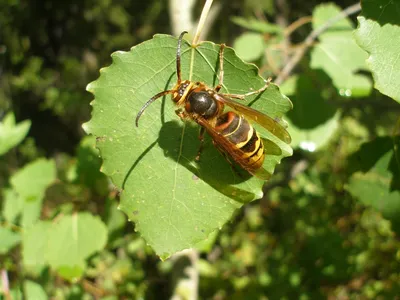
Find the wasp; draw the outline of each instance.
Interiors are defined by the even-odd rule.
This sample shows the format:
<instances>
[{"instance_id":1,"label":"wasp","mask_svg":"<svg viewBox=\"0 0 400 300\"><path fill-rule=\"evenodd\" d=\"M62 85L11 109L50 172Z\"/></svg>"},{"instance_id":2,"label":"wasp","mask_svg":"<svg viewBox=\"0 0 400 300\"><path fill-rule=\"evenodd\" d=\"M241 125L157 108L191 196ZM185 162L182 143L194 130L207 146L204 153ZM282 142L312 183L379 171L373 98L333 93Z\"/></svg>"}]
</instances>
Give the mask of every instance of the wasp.
<instances>
[{"instance_id":1,"label":"wasp","mask_svg":"<svg viewBox=\"0 0 400 300\"><path fill-rule=\"evenodd\" d=\"M238 99L242 100L246 97L261 93L267 89L270 81L265 80L265 85L259 89L245 94L224 94L219 92L223 85L224 73L223 65L225 44L220 44L219 57L219 83L215 88L211 88L202 82L196 82L181 79L181 47L183 36L188 32L184 31L179 35L176 56L176 67L177 81L173 89L160 92L149 99L142 107L136 117L136 126L138 126L139 119L147 107L157 99L171 93L172 99L178 107L176 113L182 120L192 120L201 126L199 135L200 145L196 160L200 159L200 154L203 148L204 135L206 131L210 136L214 145L231 164L231 159L242 168L251 174L264 180L270 179L271 174L263 166L265 155L265 142L250 122L256 123L265 128L281 140L289 144L292 140L286 129L275 120L264 114L231 99ZM230 107L230 111L224 112L225 106Z\"/></svg>"}]
</instances>

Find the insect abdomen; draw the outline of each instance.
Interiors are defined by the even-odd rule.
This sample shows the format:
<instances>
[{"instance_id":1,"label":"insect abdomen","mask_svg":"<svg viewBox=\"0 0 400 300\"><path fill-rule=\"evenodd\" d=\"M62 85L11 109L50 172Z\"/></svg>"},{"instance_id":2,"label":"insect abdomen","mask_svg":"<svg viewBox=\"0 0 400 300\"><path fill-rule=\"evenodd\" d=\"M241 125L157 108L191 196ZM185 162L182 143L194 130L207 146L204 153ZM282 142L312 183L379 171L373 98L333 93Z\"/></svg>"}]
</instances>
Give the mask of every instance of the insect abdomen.
<instances>
[{"instance_id":1,"label":"insect abdomen","mask_svg":"<svg viewBox=\"0 0 400 300\"><path fill-rule=\"evenodd\" d=\"M223 135L226 139L232 143L232 147L242 150L241 158L239 162L242 166L244 168L250 171L256 170L262 166L265 157L264 152L264 146L262 141L254 127L242 116L231 111L222 115L217 119L217 123L215 129Z\"/></svg>"}]
</instances>

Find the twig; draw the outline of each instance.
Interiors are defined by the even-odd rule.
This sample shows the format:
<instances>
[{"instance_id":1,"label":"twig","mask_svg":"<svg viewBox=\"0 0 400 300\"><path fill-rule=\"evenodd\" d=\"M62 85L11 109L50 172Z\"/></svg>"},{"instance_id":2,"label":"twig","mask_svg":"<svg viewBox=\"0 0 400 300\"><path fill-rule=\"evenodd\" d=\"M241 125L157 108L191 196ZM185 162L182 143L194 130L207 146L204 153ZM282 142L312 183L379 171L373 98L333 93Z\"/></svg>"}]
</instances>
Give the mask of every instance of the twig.
<instances>
[{"instance_id":1,"label":"twig","mask_svg":"<svg viewBox=\"0 0 400 300\"><path fill-rule=\"evenodd\" d=\"M324 24L318 28L312 31L305 40L303 44L294 54L289 61L282 70L274 82L279 86L287 78L304 55L306 51L313 43L316 38L321 34L328 29L334 24L342 19L360 11L361 7L360 3L352 5L345 9L338 15L330 19Z\"/></svg>"},{"instance_id":2,"label":"twig","mask_svg":"<svg viewBox=\"0 0 400 300\"><path fill-rule=\"evenodd\" d=\"M172 275L173 287L173 294L170 300L198 300L198 290L199 276L198 263L199 255L197 249L188 249L177 253L171 258L174 264Z\"/></svg>"},{"instance_id":3,"label":"twig","mask_svg":"<svg viewBox=\"0 0 400 300\"><path fill-rule=\"evenodd\" d=\"M191 31L194 27L194 23L192 18L192 14L194 3L195 5L196 0L169 0L169 12L171 23L172 30L172 34L175 36L179 35L182 31Z\"/></svg>"},{"instance_id":4,"label":"twig","mask_svg":"<svg viewBox=\"0 0 400 300\"><path fill-rule=\"evenodd\" d=\"M286 0L277 0L276 3L279 12L277 15L276 22L280 27L285 28L288 26L288 22L289 8ZM282 42L281 43L283 47L283 62L285 65L288 63L289 57L289 53L290 43L291 45L290 37L289 35L285 35Z\"/></svg>"},{"instance_id":5,"label":"twig","mask_svg":"<svg viewBox=\"0 0 400 300\"><path fill-rule=\"evenodd\" d=\"M193 39L192 44L194 46L198 44L200 39L200 36L204 26L206 20L210 10L213 0L207 0L203 8L198 24L196 33Z\"/></svg>"},{"instance_id":6,"label":"twig","mask_svg":"<svg viewBox=\"0 0 400 300\"><path fill-rule=\"evenodd\" d=\"M303 25L308 23L312 22L312 17L310 16L306 16L302 17L292 23L287 27L285 28L284 33L285 35L289 35L293 33L292 32L296 30Z\"/></svg>"}]
</instances>

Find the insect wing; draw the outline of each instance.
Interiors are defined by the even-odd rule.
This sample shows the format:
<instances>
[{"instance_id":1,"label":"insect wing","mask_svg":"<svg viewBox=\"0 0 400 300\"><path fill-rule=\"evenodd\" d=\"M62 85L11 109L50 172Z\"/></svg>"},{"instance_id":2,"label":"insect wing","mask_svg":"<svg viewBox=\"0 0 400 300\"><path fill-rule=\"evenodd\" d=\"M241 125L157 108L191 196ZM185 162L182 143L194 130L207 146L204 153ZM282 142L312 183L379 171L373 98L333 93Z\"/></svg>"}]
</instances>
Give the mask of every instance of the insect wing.
<instances>
[{"instance_id":1,"label":"insect wing","mask_svg":"<svg viewBox=\"0 0 400 300\"><path fill-rule=\"evenodd\" d=\"M246 153L239 148L236 147L228 140L221 134L214 129L208 122L201 118L200 118L195 121L204 128L205 128L207 132L211 137L216 144L217 144L217 148L227 154L237 163L244 169L248 171L251 174L263 180L267 180L271 177L271 173L262 167L255 170L248 167L247 163Z\"/></svg>"},{"instance_id":2,"label":"insect wing","mask_svg":"<svg viewBox=\"0 0 400 300\"><path fill-rule=\"evenodd\" d=\"M220 101L225 104L232 108L241 113L247 118L259 124L277 137L281 140L288 144L291 142L291 138L289 134L283 126L276 121L270 117L256 110L232 100L220 94L215 93L213 95L216 100Z\"/></svg>"}]
</instances>

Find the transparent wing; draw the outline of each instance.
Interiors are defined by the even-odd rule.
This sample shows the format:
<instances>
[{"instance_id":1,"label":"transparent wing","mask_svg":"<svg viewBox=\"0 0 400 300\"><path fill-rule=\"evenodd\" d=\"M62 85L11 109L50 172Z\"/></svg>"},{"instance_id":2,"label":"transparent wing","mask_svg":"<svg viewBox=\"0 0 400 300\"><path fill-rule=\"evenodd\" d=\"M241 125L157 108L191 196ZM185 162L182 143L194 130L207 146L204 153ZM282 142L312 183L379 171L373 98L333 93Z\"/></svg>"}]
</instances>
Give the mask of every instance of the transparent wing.
<instances>
[{"instance_id":1,"label":"transparent wing","mask_svg":"<svg viewBox=\"0 0 400 300\"><path fill-rule=\"evenodd\" d=\"M257 169L254 169L249 166L247 162L248 158L246 157L246 153L239 148L235 147L232 143L221 134L214 129L207 121L199 117L196 121L200 126L204 127L207 132L215 142L217 148L225 153L231 157L234 161L251 174L259 178L264 180L268 180L272 175L267 170L262 167Z\"/></svg>"},{"instance_id":2,"label":"transparent wing","mask_svg":"<svg viewBox=\"0 0 400 300\"><path fill-rule=\"evenodd\" d=\"M215 93L213 95L215 99L223 103L237 111L245 116L245 117L262 126L281 140L288 144L291 142L291 138L289 134L283 126L273 119L265 114L258 111L247 106L243 105L220 94Z\"/></svg>"}]
</instances>

